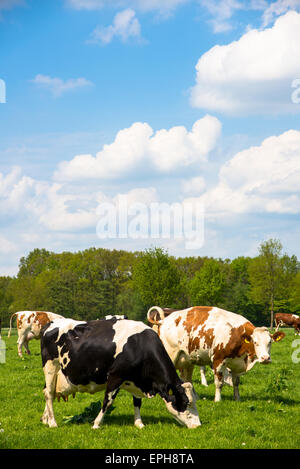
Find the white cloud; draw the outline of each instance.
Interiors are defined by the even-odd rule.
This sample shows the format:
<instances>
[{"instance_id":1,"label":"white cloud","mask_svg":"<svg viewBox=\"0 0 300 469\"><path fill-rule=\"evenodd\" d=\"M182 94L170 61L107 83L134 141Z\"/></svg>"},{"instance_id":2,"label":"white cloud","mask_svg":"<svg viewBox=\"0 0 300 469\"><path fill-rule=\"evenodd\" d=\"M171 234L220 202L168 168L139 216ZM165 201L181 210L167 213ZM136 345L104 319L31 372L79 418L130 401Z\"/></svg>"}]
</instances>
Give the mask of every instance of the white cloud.
<instances>
[{"instance_id":1,"label":"white cloud","mask_svg":"<svg viewBox=\"0 0 300 469\"><path fill-rule=\"evenodd\" d=\"M205 205L208 217L227 216L248 213L299 214L300 212L300 131L290 130L282 134L265 139L260 146L251 147L238 153L221 167L219 174L219 181L217 185L205 193L201 198Z\"/></svg>"},{"instance_id":2,"label":"white cloud","mask_svg":"<svg viewBox=\"0 0 300 469\"><path fill-rule=\"evenodd\" d=\"M0 254L8 254L13 252L16 251L17 246L5 237L1 235L0 236Z\"/></svg>"},{"instance_id":3,"label":"white cloud","mask_svg":"<svg viewBox=\"0 0 300 469\"><path fill-rule=\"evenodd\" d=\"M98 26L92 33L92 38L89 42L99 42L103 44L107 44L111 42L115 37L120 38L124 43L131 37L136 38L136 39L141 37L141 27L139 22L135 15L135 11L131 9L126 9L116 14L113 21L113 24L106 27L102 27Z\"/></svg>"},{"instance_id":4,"label":"white cloud","mask_svg":"<svg viewBox=\"0 0 300 469\"><path fill-rule=\"evenodd\" d=\"M265 27L272 23L275 18L286 13L287 11L291 10L300 11L300 0L278 0L268 5L264 12L263 17L263 27Z\"/></svg>"},{"instance_id":5,"label":"white cloud","mask_svg":"<svg viewBox=\"0 0 300 469\"><path fill-rule=\"evenodd\" d=\"M205 7L212 16L214 18L209 22L213 25L213 30L215 33L219 33L227 31L232 29L232 24L227 20L230 20L236 10L244 9L244 5L240 1L234 0L200 0L201 6Z\"/></svg>"},{"instance_id":6,"label":"white cloud","mask_svg":"<svg viewBox=\"0 0 300 469\"><path fill-rule=\"evenodd\" d=\"M109 180L132 174L133 170L136 174L147 171L157 173L167 173L196 164L205 163L208 154L214 147L221 131L221 122L211 115L207 115L201 119L195 122L190 132L183 126L173 127L169 130L163 129L156 132L146 123L136 122L128 128L120 130L117 134L114 142L108 145L104 145L102 150L94 157L90 155L77 155L70 161L65 161L60 164L54 176L58 180L72 180L90 178Z\"/></svg>"},{"instance_id":7,"label":"white cloud","mask_svg":"<svg viewBox=\"0 0 300 469\"><path fill-rule=\"evenodd\" d=\"M196 66L197 75L195 85L192 89L190 99L192 106L202 108L211 111L218 111L235 115L243 114L264 113L300 112L300 106L296 106L291 99L292 90L291 85L292 81L300 75L300 14L293 12L289 12L277 20L272 28L260 31L251 29L238 40L223 46L217 45L201 56Z\"/></svg>"},{"instance_id":8,"label":"white cloud","mask_svg":"<svg viewBox=\"0 0 300 469\"><path fill-rule=\"evenodd\" d=\"M182 188L182 192L187 195L198 195L204 192L206 185L205 179L201 176L197 176L197 177L192 178L182 182L181 186Z\"/></svg>"},{"instance_id":9,"label":"white cloud","mask_svg":"<svg viewBox=\"0 0 300 469\"><path fill-rule=\"evenodd\" d=\"M84 78L80 78L64 80L60 78L51 77L46 75L37 74L33 80L30 81L33 83L42 86L51 91L53 95L57 97L68 91L92 85L92 82Z\"/></svg>"}]
</instances>

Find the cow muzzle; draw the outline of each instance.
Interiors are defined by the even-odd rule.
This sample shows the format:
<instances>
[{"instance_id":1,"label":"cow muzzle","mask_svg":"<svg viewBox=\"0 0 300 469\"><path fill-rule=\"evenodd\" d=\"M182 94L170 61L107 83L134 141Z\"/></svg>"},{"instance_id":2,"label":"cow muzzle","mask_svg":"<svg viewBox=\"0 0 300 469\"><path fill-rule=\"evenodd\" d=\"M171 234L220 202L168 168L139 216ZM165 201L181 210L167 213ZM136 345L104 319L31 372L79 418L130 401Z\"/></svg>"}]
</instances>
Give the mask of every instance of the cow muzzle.
<instances>
[{"instance_id":1,"label":"cow muzzle","mask_svg":"<svg viewBox=\"0 0 300 469\"><path fill-rule=\"evenodd\" d=\"M263 357L259 358L259 363L266 364L267 364L271 363L271 359L270 356L261 356Z\"/></svg>"}]
</instances>

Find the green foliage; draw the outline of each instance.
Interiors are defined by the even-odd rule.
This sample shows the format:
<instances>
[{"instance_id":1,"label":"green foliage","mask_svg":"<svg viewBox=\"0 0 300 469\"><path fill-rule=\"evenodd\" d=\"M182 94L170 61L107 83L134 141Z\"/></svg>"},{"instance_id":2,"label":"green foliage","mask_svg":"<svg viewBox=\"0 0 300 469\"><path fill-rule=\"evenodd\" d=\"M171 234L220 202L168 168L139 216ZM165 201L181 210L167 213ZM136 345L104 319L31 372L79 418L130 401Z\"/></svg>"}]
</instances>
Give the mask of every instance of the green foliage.
<instances>
[{"instance_id":1,"label":"green foliage","mask_svg":"<svg viewBox=\"0 0 300 469\"><path fill-rule=\"evenodd\" d=\"M190 282L189 287L192 304L197 305L218 305L221 301L225 286L225 274L221 264L216 259L210 259L205 261L201 269L197 271Z\"/></svg>"},{"instance_id":2,"label":"green foliage","mask_svg":"<svg viewBox=\"0 0 300 469\"><path fill-rule=\"evenodd\" d=\"M270 324L273 328L273 316L275 310L280 311L288 312L290 307L290 303L289 299L291 294L293 280L299 269L299 265L296 256L282 255L282 243L278 240L271 239L260 244L259 256L251 260L249 267L250 298L255 302L261 305L266 314L270 313Z\"/></svg>"},{"instance_id":3,"label":"green foliage","mask_svg":"<svg viewBox=\"0 0 300 469\"><path fill-rule=\"evenodd\" d=\"M266 391L272 395L273 397L277 395L282 391L285 391L289 389L290 385L290 379L292 372L292 370L285 365L280 368L274 373L272 375L267 382Z\"/></svg>"},{"instance_id":4,"label":"green foliage","mask_svg":"<svg viewBox=\"0 0 300 469\"><path fill-rule=\"evenodd\" d=\"M179 272L173 259L168 256L167 252L160 248L153 248L146 251L140 255L135 265L133 273L133 287L136 289L140 296L142 301L146 307L153 305L166 306L168 307L177 306L181 291L180 277Z\"/></svg>"},{"instance_id":5,"label":"green foliage","mask_svg":"<svg viewBox=\"0 0 300 469\"><path fill-rule=\"evenodd\" d=\"M147 309L155 304L164 307L183 308L194 305L213 305L235 312L244 316L256 325L267 325L272 303L274 312L300 312L300 266L296 257L283 254L281 243L276 240L270 240L260 245L259 255L254 258L241 257L231 260L224 260L198 256L177 258L171 257L164 249L154 248L139 252L90 248L83 251L55 253L42 249L35 249L20 260L19 271L16 277L0 277L0 315L3 327L9 325L10 314L22 310L43 310L56 312L65 316L83 320L96 319L108 314L126 314L130 319L145 320Z\"/></svg>"}]
</instances>

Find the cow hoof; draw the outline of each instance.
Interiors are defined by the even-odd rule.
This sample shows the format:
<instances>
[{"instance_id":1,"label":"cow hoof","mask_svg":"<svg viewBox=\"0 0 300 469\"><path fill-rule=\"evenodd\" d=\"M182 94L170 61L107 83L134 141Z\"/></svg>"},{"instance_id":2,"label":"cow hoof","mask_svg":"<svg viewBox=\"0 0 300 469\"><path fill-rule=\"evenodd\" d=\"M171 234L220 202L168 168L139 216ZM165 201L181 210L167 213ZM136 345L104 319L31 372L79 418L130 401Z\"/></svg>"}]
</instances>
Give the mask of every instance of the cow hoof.
<instances>
[{"instance_id":1,"label":"cow hoof","mask_svg":"<svg viewBox=\"0 0 300 469\"><path fill-rule=\"evenodd\" d=\"M136 422L135 425L138 429L141 429L145 427L145 425L141 422Z\"/></svg>"},{"instance_id":2,"label":"cow hoof","mask_svg":"<svg viewBox=\"0 0 300 469\"><path fill-rule=\"evenodd\" d=\"M56 428L57 426L56 422L52 422L47 424L50 426L48 427L52 428Z\"/></svg>"}]
</instances>

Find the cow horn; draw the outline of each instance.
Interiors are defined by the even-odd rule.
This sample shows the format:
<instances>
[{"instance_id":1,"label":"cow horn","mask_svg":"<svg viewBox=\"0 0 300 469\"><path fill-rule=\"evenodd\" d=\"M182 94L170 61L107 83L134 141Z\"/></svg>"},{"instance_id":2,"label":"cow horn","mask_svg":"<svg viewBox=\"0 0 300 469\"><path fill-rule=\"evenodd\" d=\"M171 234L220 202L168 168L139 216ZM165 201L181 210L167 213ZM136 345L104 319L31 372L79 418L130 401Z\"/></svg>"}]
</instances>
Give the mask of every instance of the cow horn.
<instances>
[{"instance_id":1,"label":"cow horn","mask_svg":"<svg viewBox=\"0 0 300 469\"><path fill-rule=\"evenodd\" d=\"M147 319L150 323L158 325L159 324L161 319L162 321L165 317L165 314L162 308L158 306L154 306L150 308L147 313ZM160 320L153 319L150 315L150 313L154 310L155 310L159 313L160 317Z\"/></svg>"}]
</instances>

